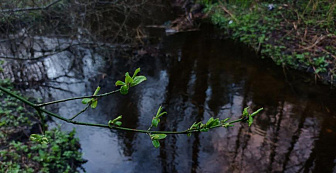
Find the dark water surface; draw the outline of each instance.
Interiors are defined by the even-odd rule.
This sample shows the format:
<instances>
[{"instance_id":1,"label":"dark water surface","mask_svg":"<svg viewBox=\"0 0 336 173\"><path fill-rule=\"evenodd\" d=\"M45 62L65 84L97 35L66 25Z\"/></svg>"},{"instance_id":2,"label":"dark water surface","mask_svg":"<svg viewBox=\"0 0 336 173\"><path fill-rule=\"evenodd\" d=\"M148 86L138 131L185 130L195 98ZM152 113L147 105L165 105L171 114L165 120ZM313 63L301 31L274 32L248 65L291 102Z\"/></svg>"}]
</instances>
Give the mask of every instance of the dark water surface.
<instances>
[{"instance_id":1,"label":"dark water surface","mask_svg":"<svg viewBox=\"0 0 336 173\"><path fill-rule=\"evenodd\" d=\"M86 49L81 49L82 59L75 59L66 52L44 59L45 75L50 79L47 85L38 90L32 89L27 91L28 94L43 98L47 101L82 95L90 95L98 85L106 92L116 89L113 82L123 78L123 74L127 71L133 72L137 67L141 67L141 73L149 78L146 82L132 89L128 96L114 95L101 99L96 110L90 110L78 117L81 121L104 124L119 115L123 115L123 125L132 128L147 129L159 106L162 105L168 113L163 118L157 130L186 130L194 121L206 120L213 116L222 119L229 117L234 119L239 118L244 107L249 106L255 110L264 106L264 111L256 119L254 124L249 128L247 124L240 124L228 129L216 129L207 133L195 134L188 138L186 135L170 135L161 143L162 147L158 149L153 147L148 135L122 132L112 132L105 129L77 126L57 121L63 130L70 130L75 127L82 146L84 157L88 161L84 166L87 172L94 173L121 172L125 173L178 172L206 172L210 173L225 172L336 172L336 93L327 86L312 85L300 77L294 76L289 72L284 73L283 69L256 57L244 47L225 40L213 39L208 30L197 32L181 33L165 37L159 45L161 53L143 56L117 57L107 61L105 57ZM59 104L48 108L66 117L70 117L85 107L78 101Z\"/></svg>"}]
</instances>

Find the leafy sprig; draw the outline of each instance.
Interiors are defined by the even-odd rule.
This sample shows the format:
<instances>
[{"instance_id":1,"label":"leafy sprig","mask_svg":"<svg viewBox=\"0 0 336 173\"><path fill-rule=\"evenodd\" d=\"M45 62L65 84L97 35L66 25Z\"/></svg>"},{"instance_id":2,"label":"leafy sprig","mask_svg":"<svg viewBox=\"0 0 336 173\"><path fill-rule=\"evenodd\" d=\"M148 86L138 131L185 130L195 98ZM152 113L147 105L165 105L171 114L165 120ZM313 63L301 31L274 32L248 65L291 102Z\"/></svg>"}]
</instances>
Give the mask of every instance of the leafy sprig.
<instances>
[{"instance_id":1,"label":"leafy sprig","mask_svg":"<svg viewBox=\"0 0 336 173\"><path fill-rule=\"evenodd\" d=\"M167 112L162 112L162 106L160 106L158 110L156 115L153 117L152 121L151 126L157 127L160 121L160 117L165 114L167 114Z\"/></svg>"},{"instance_id":2,"label":"leafy sprig","mask_svg":"<svg viewBox=\"0 0 336 173\"><path fill-rule=\"evenodd\" d=\"M35 134L31 134L29 139L32 141L43 144L48 144L49 140L48 139L45 135Z\"/></svg>"},{"instance_id":3,"label":"leafy sprig","mask_svg":"<svg viewBox=\"0 0 336 173\"><path fill-rule=\"evenodd\" d=\"M108 123L109 127L116 126L121 126L122 124L122 122L120 120L122 119L122 115L118 116L118 117L114 119L109 121Z\"/></svg>"},{"instance_id":4,"label":"leafy sprig","mask_svg":"<svg viewBox=\"0 0 336 173\"><path fill-rule=\"evenodd\" d=\"M165 134L153 134L151 135L150 136L150 137L152 141L152 143L155 148L159 148L160 146L160 142L158 141L164 139L168 136Z\"/></svg>"},{"instance_id":5,"label":"leafy sprig","mask_svg":"<svg viewBox=\"0 0 336 173\"><path fill-rule=\"evenodd\" d=\"M88 107L96 108L98 103L98 98L108 96L116 93L120 91L121 94L127 94L130 87L133 87L141 83L146 80L146 76L136 76L140 72L140 68L135 70L135 71L132 77L127 72L125 75L125 81L117 81L115 86L121 86L121 88L117 90L110 92L98 95L100 89L99 85L92 96L88 96L76 97L65 99L39 104L35 104L22 97L15 93L1 86L0 85L0 90L9 95L21 101L34 108L38 112L40 116L44 116L42 114L47 114L53 117L73 124L80 125L113 129L131 132L145 133L149 135L153 145L157 148L160 147L160 141L166 138L168 134L187 134L189 137L192 133L203 132L208 132L210 129L222 127L227 128L233 126L234 123L243 122L248 122L249 126L251 126L253 122L253 117L259 113L264 108L261 108L256 111L252 113L248 113L248 107L243 109L242 117L238 119L232 121L228 118L221 120L218 118L210 117L206 123L201 122L196 122L191 125L187 130L179 131L154 131L150 129L153 127L158 127L161 120L159 119L168 112L161 111L164 109L160 106L156 114L152 119L151 124L148 130L136 129L129 128L120 126L123 125L121 121L122 117L121 115L114 119L108 121L108 124L97 124L85 122L76 121L72 120L82 113L86 111ZM86 107L71 118L66 118L57 114L51 112L43 108L43 106L74 100L78 99L82 99L82 103L87 105ZM48 138L46 138L42 135L33 134L30 138L33 141L44 143L48 143Z\"/></svg>"},{"instance_id":6,"label":"leafy sprig","mask_svg":"<svg viewBox=\"0 0 336 173\"><path fill-rule=\"evenodd\" d=\"M160 106L156 114L153 118L151 124L151 126L147 129L150 130L151 130L152 126L157 127L160 122L160 117L164 115L165 114L167 114L167 112L162 112L162 106ZM159 140L161 140L165 138L166 138L167 135L165 134L152 134L148 133L148 134L150 137L152 141L153 146L157 148L160 147L160 143Z\"/></svg>"},{"instance_id":7,"label":"leafy sprig","mask_svg":"<svg viewBox=\"0 0 336 173\"><path fill-rule=\"evenodd\" d=\"M96 108L98 103L98 102L97 98L85 98L83 99L82 100L82 104L90 104L92 109ZM94 96L95 96L99 93L100 89L100 87L98 86L95 91L93 95Z\"/></svg>"},{"instance_id":8,"label":"leafy sprig","mask_svg":"<svg viewBox=\"0 0 336 173\"><path fill-rule=\"evenodd\" d=\"M121 86L120 89L120 93L124 95L128 94L129 88L138 85L148 79L144 76L138 76L136 75L140 72L140 68L137 68L134 73L132 77L130 76L128 72L125 74L125 78L124 82L119 80L114 84L117 86Z\"/></svg>"},{"instance_id":9,"label":"leafy sprig","mask_svg":"<svg viewBox=\"0 0 336 173\"><path fill-rule=\"evenodd\" d=\"M254 120L253 117L259 113L259 112L263 110L263 108L261 108L254 112L250 114L248 112L249 107L245 107L247 108L244 108L243 112L242 117L243 120L248 122L249 126L251 126Z\"/></svg>"}]
</instances>

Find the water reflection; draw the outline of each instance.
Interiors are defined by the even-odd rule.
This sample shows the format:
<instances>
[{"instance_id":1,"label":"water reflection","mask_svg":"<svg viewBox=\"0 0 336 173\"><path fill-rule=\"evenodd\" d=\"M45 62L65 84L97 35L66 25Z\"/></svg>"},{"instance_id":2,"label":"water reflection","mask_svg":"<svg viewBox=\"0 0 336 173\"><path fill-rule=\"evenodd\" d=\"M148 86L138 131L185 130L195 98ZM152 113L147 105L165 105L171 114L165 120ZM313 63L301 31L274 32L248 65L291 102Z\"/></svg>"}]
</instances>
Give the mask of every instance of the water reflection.
<instances>
[{"instance_id":1,"label":"water reflection","mask_svg":"<svg viewBox=\"0 0 336 173\"><path fill-rule=\"evenodd\" d=\"M87 112L80 116L78 120L100 123L106 123L120 114L124 117L123 122L126 127L147 129L159 105L163 105L168 113L161 122L158 130L184 130L194 122L204 120L214 116L222 119L227 117L238 118L244 107L249 106L255 109L262 107L266 108L250 128L243 123L229 129L217 129L207 133L196 134L189 138L184 135L169 135L160 149L153 148L147 135L121 132L112 133L108 130L96 128L75 126L59 122L65 131L76 127L78 137L80 138L85 158L89 160L85 167L90 172L230 172L335 172L336 146L335 92L324 86L311 86L302 82L288 72L286 77L281 68L256 58L246 48L229 41L213 39L207 35L209 31L173 35L165 38L161 45L163 54L154 57L148 55L136 60L127 58L114 58L105 64L104 58L97 53L87 53L79 60L65 55L61 57L51 57L44 60L45 72L50 79L48 85L65 89L74 94L53 88L44 89L39 93L34 90L27 91L34 95L52 100L77 95L91 94L99 84L104 92L115 89L114 81L122 78L125 71L131 71L140 66L142 73L148 77L148 81L132 90L128 96L116 95L101 99L96 110ZM76 102L65 103L49 108L69 118L69 114L79 111L83 106Z\"/></svg>"}]
</instances>

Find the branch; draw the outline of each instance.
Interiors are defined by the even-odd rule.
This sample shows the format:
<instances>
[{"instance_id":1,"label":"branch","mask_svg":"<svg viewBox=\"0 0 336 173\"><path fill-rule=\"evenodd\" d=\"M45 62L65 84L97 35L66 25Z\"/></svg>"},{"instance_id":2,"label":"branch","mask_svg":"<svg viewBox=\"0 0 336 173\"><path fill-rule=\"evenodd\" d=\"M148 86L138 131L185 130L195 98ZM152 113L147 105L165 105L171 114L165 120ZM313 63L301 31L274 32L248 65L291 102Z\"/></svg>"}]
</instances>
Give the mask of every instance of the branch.
<instances>
[{"instance_id":1,"label":"branch","mask_svg":"<svg viewBox=\"0 0 336 173\"><path fill-rule=\"evenodd\" d=\"M43 7L35 7L21 8L9 9L1 10L0 12L4 13L13 12L31 11L41 10L45 10L56 4L61 1L63 0L57 0Z\"/></svg>"},{"instance_id":2,"label":"branch","mask_svg":"<svg viewBox=\"0 0 336 173\"><path fill-rule=\"evenodd\" d=\"M135 129L123 127L113 126L109 126L106 124L99 124L82 122L78 121L74 121L63 117L44 109L39 108L41 109L39 110L51 116L56 118L67 122L72 124L79 125L88 126L104 128L117 130L124 131L141 133L152 134L185 134L201 132L201 130L199 129L190 130L178 131L157 131L147 130ZM243 121L245 120L242 118L239 119L235 120L227 123L229 124L229 125ZM218 127L223 127L223 125L219 125L215 126L208 129L220 128Z\"/></svg>"},{"instance_id":3,"label":"branch","mask_svg":"<svg viewBox=\"0 0 336 173\"><path fill-rule=\"evenodd\" d=\"M18 95L8 90L1 86L0 85L0 90L13 97L27 104L37 110L41 115L41 112L45 113L53 117L64 121L68 123L79 125L97 127L105 128L124 131L151 134L187 134L201 132L201 129L190 129L182 131L157 131L147 130L135 129L123 127L114 126L110 126L106 124L100 124L90 123L75 121L71 120L73 119L81 113L85 111L87 108L81 111L73 117L69 119L63 117L59 115L42 108L40 106L44 104L37 105ZM118 90L99 95L93 96L89 96L73 98L56 101L54 102L62 102L77 99L84 98L101 97L117 92ZM236 120L225 123L228 125L236 123L243 121L245 121L245 119L241 118ZM222 125L224 124L220 124L212 127L208 129L212 129L222 127L226 127Z\"/></svg>"},{"instance_id":4,"label":"branch","mask_svg":"<svg viewBox=\"0 0 336 173\"><path fill-rule=\"evenodd\" d=\"M87 104L87 105L83 110L79 112L71 118L68 120L72 120L78 116L82 113L86 111L91 105L92 104Z\"/></svg>"},{"instance_id":5,"label":"branch","mask_svg":"<svg viewBox=\"0 0 336 173\"><path fill-rule=\"evenodd\" d=\"M67 46L63 48L56 48L50 51L50 53L41 55L39 56L28 58L22 58L14 56L12 56L0 55L0 59L4 59L20 61L37 61L50 56L55 55L62 52L67 50L72 47L76 46L80 46L87 45L101 47L106 47L111 49L124 48L129 48L129 46L127 45L112 45L107 43L103 43L85 42L81 42L74 44L70 44ZM47 52L50 50L46 50L43 52Z\"/></svg>"},{"instance_id":6,"label":"branch","mask_svg":"<svg viewBox=\"0 0 336 173\"><path fill-rule=\"evenodd\" d=\"M75 100L87 98L98 98L110 95L116 93L120 91L120 89L106 93L98 95L84 96L80 97L76 97L70 98L59 100L49 102L35 105L36 104L33 104L37 107L42 107L48 105L64 102L71 101L71 100ZM0 86L0 90L3 90L1 89L2 87Z\"/></svg>"},{"instance_id":7,"label":"branch","mask_svg":"<svg viewBox=\"0 0 336 173\"><path fill-rule=\"evenodd\" d=\"M47 54L46 54L39 56L31 58L26 59L24 58L18 58L14 56L6 56L0 55L0 59L16 60L17 61L35 61L45 58L49 56L55 55L59 53L60 53L65 50L66 49L55 52Z\"/></svg>"}]
</instances>

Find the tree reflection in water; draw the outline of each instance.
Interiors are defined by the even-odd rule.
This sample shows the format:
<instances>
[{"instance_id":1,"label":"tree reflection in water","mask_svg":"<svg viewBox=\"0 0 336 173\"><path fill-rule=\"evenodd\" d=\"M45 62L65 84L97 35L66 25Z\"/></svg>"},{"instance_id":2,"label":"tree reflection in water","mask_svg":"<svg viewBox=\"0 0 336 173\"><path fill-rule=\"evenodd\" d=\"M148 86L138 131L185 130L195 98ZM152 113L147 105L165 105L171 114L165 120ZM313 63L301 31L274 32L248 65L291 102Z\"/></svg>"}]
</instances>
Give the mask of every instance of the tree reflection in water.
<instances>
[{"instance_id":1,"label":"tree reflection in water","mask_svg":"<svg viewBox=\"0 0 336 173\"><path fill-rule=\"evenodd\" d=\"M163 38L161 54L154 56L146 55L136 60L114 57L107 64L99 52L85 54L79 63L72 63L75 59L65 55L61 60L51 56L43 60L44 65L39 76L46 78L43 83L52 87L41 89L39 93L34 90L28 90L27 94L50 99L69 97L67 90L80 95L91 92L99 85L106 91L114 89L114 82L122 77L124 72L140 67L148 79L146 83L136 88L127 96L118 96L103 98L95 111L89 111L81 116L81 120L103 123L121 114L126 119L125 126L135 128L147 128L156 109L162 104L168 113L159 125L159 130L182 130L188 128L193 122L208 119L211 115L220 118L238 118L244 107L249 106L255 109L264 106L264 110L250 129L247 125L238 125L229 129L217 129L208 133L196 134L189 138L185 135L169 135L160 149L155 149L146 135L126 133L111 133L106 130L77 127L77 134L81 141L85 158L90 161L85 165L88 172L161 172L335 172L336 144L335 91L319 85L312 86L301 81L301 74L293 74L287 71L285 76L282 69L264 60L259 59L245 47L226 40L213 39L203 31L173 35ZM49 108L62 114L72 111L80 110L82 105L74 102L67 105L62 104ZM72 129L72 125L62 124L63 129ZM72 66L63 65L67 60ZM66 75L61 72L67 72L72 75ZM46 65L53 58L53 63ZM65 90L52 88L57 87Z\"/></svg>"}]
</instances>

